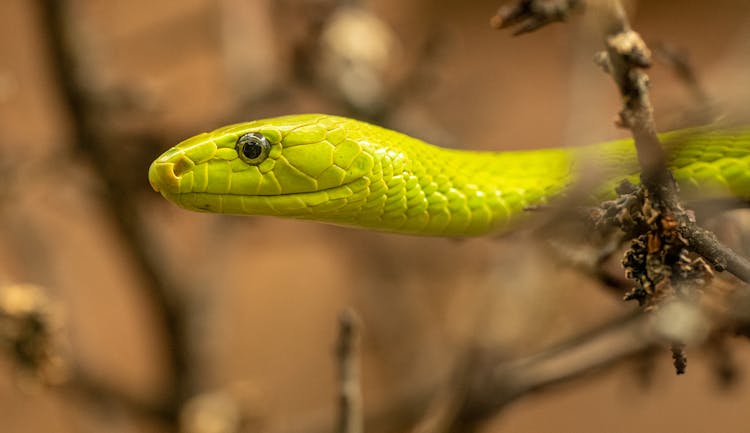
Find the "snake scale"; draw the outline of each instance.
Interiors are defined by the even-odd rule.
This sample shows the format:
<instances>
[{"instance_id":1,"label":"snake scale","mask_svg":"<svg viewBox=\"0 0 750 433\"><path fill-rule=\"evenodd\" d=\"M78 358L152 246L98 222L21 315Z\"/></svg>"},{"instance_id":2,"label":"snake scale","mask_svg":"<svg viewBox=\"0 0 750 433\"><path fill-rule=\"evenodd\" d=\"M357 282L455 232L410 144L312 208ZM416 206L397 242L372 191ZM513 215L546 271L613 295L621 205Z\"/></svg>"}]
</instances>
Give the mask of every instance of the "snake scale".
<instances>
[{"instance_id":1,"label":"snake scale","mask_svg":"<svg viewBox=\"0 0 750 433\"><path fill-rule=\"evenodd\" d=\"M632 140L621 140L575 148L493 152L481 152L440 148L398 132L348 118L319 114L301 114L261 120L227 126L189 138L165 152L151 164L148 175L152 187L167 199L186 209L216 213L262 215L297 218L406 234L458 237L477 236L507 230L524 217L526 207L545 204L561 194L588 170L595 170L601 182L592 191L592 198L614 197L614 186L623 179L638 180L638 168ZM685 197L731 197L750 198L750 128L712 130L700 128L662 134L670 165Z\"/></svg>"}]
</instances>

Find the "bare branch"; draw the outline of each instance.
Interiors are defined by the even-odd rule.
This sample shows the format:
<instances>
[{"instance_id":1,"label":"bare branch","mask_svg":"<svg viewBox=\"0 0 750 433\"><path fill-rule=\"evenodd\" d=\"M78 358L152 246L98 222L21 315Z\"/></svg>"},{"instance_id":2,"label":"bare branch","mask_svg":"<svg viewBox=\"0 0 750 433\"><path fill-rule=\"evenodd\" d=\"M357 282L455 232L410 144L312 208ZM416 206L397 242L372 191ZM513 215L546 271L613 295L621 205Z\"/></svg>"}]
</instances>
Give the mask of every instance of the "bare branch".
<instances>
[{"instance_id":1,"label":"bare branch","mask_svg":"<svg viewBox=\"0 0 750 433\"><path fill-rule=\"evenodd\" d=\"M750 262L719 241L713 233L705 229L694 224L686 224L679 227L680 234L688 241L691 249L706 259L712 265L714 269L721 272L726 271L734 275L745 282L750 284Z\"/></svg>"},{"instance_id":2,"label":"bare branch","mask_svg":"<svg viewBox=\"0 0 750 433\"><path fill-rule=\"evenodd\" d=\"M750 263L727 247L719 243L715 236L708 231L697 226L681 205L678 195L677 187L667 167L665 153L657 135L648 89L649 80L643 69L650 64L650 52L638 34L631 29L619 0L607 0L604 10L604 37L607 50L606 56L602 58L607 70L616 82L623 100L623 108L620 114L621 124L632 131L642 171L641 180L652 206L663 213L663 218L672 218L676 223L675 228L685 240L688 247L703 257L718 271L726 270L746 282L750 282Z\"/></svg>"},{"instance_id":3,"label":"bare branch","mask_svg":"<svg viewBox=\"0 0 750 433\"><path fill-rule=\"evenodd\" d=\"M654 350L659 350L677 340L696 344L702 342L713 332L720 331L725 324L716 322L708 309L690 302L676 301L667 304L653 314L646 315L634 312L560 344L524 358L509 360L498 360L485 356L485 360L474 365L471 385L463 405L454 423L453 431L466 431L466 426L474 425L498 413L519 398L586 375L590 377L592 373ZM734 305L737 301L732 296L722 300L728 305ZM739 299L747 299L747 294L742 294Z\"/></svg>"},{"instance_id":4,"label":"bare branch","mask_svg":"<svg viewBox=\"0 0 750 433\"><path fill-rule=\"evenodd\" d=\"M631 29L623 8L619 0L607 0L603 9L603 35L607 53L598 59L615 81L623 101L623 108L619 114L620 125L631 130L633 134L640 164L642 169L642 180L645 186L653 192L659 193L661 189L655 186L667 186L671 192L677 188L671 180L666 164L666 156L657 135L649 93L649 78L643 69L651 65L651 53L639 34Z\"/></svg>"}]
</instances>

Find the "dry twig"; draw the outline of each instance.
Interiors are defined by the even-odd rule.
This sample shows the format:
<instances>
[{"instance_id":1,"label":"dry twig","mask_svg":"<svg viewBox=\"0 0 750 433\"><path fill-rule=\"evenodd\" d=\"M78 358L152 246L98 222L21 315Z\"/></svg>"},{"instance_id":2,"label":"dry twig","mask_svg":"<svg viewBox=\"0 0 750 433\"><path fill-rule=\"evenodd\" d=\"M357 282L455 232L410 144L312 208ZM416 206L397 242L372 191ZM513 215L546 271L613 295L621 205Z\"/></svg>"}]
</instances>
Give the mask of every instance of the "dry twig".
<instances>
[{"instance_id":1,"label":"dry twig","mask_svg":"<svg viewBox=\"0 0 750 433\"><path fill-rule=\"evenodd\" d=\"M631 29L622 6L618 0L609 0L605 3L604 14L604 35L607 54L598 58L616 82L623 100L623 109L620 113L620 124L632 131L642 171L641 180L648 199L652 200L653 206L662 213L664 219L672 219L676 222L674 228L686 242L688 248L703 257L718 271L728 271L746 282L750 282L750 262L738 255L722 244L708 231L696 225L689 215L681 205L676 185L667 167L665 154L657 134L648 90L649 80L643 69L650 64L650 52L638 34Z\"/></svg>"}]
</instances>

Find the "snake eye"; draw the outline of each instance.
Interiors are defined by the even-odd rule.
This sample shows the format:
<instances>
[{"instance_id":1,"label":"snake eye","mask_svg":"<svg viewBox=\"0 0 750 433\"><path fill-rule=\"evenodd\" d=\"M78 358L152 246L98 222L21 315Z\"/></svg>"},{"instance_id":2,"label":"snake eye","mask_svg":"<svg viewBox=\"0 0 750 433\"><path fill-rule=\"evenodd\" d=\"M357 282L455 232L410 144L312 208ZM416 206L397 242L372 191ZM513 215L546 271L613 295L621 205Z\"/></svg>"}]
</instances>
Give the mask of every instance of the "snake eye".
<instances>
[{"instance_id":1,"label":"snake eye","mask_svg":"<svg viewBox=\"0 0 750 433\"><path fill-rule=\"evenodd\" d=\"M271 145L266 137L259 133L251 132L240 136L236 143L236 150L240 158L245 162L252 165L258 165L266 159L270 150Z\"/></svg>"}]
</instances>

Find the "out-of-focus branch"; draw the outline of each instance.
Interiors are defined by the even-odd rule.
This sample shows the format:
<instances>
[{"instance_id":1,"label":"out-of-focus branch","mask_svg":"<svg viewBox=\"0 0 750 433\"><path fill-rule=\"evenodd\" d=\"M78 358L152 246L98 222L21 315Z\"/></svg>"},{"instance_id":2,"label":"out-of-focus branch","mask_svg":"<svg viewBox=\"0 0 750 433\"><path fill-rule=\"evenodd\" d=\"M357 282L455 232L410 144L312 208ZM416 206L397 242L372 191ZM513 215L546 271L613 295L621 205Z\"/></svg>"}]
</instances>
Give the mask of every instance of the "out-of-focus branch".
<instances>
[{"instance_id":1,"label":"out-of-focus branch","mask_svg":"<svg viewBox=\"0 0 750 433\"><path fill-rule=\"evenodd\" d=\"M589 377L594 373L619 364L625 360L671 345L676 349L674 355L679 362L685 361L680 347L673 345L675 341L696 344L701 343L716 333L726 332L727 327L750 320L747 305L750 300L750 293L745 292L728 296L720 295L708 302L697 304L691 301L671 301L652 314L632 313L531 356L510 360L498 360L485 352L484 363L480 355L477 363L470 369L474 373L462 407L457 413L450 428L439 431L463 432L472 431L477 424L497 414L517 399L584 376Z\"/></svg>"},{"instance_id":2,"label":"out-of-focus branch","mask_svg":"<svg viewBox=\"0 0 750 433\"><path fill-rule=\"evenodd\" d=\"M496 415L520 398L536 392L548 391L551 387L600 372L620 364L624 361L654 350L659 350L677 340L696 343L704 340L710 333L720 331L726 323L716 323L712 318L713 311L690 302L676 301L666 305L656 313L649 315L633 312L532 355L516 359L499 358L492 350L475 348L471 364L462 365L461 371L467 376L466 388L457 390L461 399L458 408L447 413L451 416L441 419L442 423L429 423L430 428L417 430L421 433L458 432L473 432L480 423ZM736 304L736 299L726 297L724 306Z\"/></svg>"},{"instance_id":3,"label":"out-of-focus branch","mask_svg":"<svg viewBox=\"0 0 750 433\"><path fill-rule=\"evenodd\" d=\"M11 284L0 288L0 349L7 353L14 364L24 375L31 376L41 383L52 385L58 385L67 381L70 376L70 366L65 353L65 322L62 306L48 297L46 291L40 287L28 284Z\"/></svg>"},{"instance_id":4,"label":"out-of-focus branch","mask_svg":"<svg viewBox=\"0 0 750 433\"><path fill-rule=\"evenodd\" d=\"M582 9L585 4L585 0L519 0L519 1L502 6L490 20L491 26L497 29L504 29L509 27L518 25L518 28L514 31L513 35L519 35L532 32L551 23L565 21L571 12Z\"/></svg>"},{"instance_id":5,"label":"out-of-focus branch","mask_svg":"<svg viewBox=\"0 0 750 433\"><path fill-rule=\"evenodd\" d=\"M362 405L362 394L360 380L359 355L360 320L352 309L345 309L339 317L339 328L338 339L335 353L338 370L338 419L336 432L341 433L360 433L364 432Z\"/></svg>"},{"instance_id":6,"label":"out-of-focus branch","mask_svg":"<svg viewBox=\"0 0 750 433\"><path fill-rule=\"evenodd\" d=\"M695 70L689 60L687 52L669 44L665 43L659 43L654 48L654 54L671 68L676 76L685 86L693 98L693 102L697 105L700 111L710 108L710 99L708 94L701 82L698 78Z\"/></svg>"},{"instance_id":7,"label":"out-of-focus branch","mask_svg":"<svg viewBox=\"0 0 750 433\"><path fill-rule=\"evenodd\" d=\"M392 398L388 406L366 416L366 427L379 430L385 426L394 429L394 418L408 423L417 414L425 412L439 417L438 421L423 420L416 431L420 433L465 432L475 431L483 421L496 416L520 398L534 393L548 391L558 385L603 372L628 360L669 346L675 341L697 344L729 329L750 322L750 292L732 294L720 294L709 301L700 304L679 300L667 303L653 314L645 314L635 311L526 357L510 359L498 355L494 350L476 347L469 350L470 354L457 367L456 374L463 374L451 389L458 395L444 395L436 388L414 390L409 394ZM325 424L304 426L284 431L302 431L313 433L329 431ZM433 399L441 397L451 400L442 405ZM429 411L430 406L438 407L438 411Z\"/></svg>"},{"instance_id":8,"label":"out-of-focus branch","mask_svg":"<svg viewBox=\"0 0 750 433\"><path fill-rule=\"evenodd\" d=\"M54 69L63 99L71 120L71 141L76 146L72 150L85 157L102 184L104 191L103 204L114 224L141 277L143 292L151 302L165 335L172 390L166 404L168 417L176 425L178 409L185 396L187 384L188 352L181 307L175 295L177 286L157 266L156 252L143 230L144 225L135 205L134 199L117 177L116 163L117 151L107 145L116 139L104 124L107 95L102 94L96 72L87 67L79 38L69 0L38 0L38 6ZM86 385L85 389L95 389Z\"/></svg>"},{"instance_id":9,"label":"out-of-focus branch","mask_svg":"<svg viewBox=\"0 0 750 433\"><path fill-rule=\"evenodd\" d=\"M49 296L45 288L27 284L11 284L0 288L0 349L7 353L20 375L33 378L37 382L53 387L73 398L82 400L95 405L117 405L127 409L140 416L146 416L156 419L170 419L170 410L159 402L146 401L117 389L94 377L75 363L66 338L67 330L63 304Z\"/></svg>"},{"instance_id":10,"label":"out-of-focus branch","mask_svg":"<svg viewBox=\"0 0 750 433\"><path fill-rule=\"evenodd\" d=\"M553 385L563 383L619 363L629 357L650 350L661 341L657 333L650 329L650 319L642 315L630 314L548 349L528 357L514 360L498 360L486 355L483 361L480 356L478 364L474 366L471 386L461 408L448 431L470 431L477 424L499 413L514 401L530 393L549 389Z\"/></svg>"},{"instance_id":11,"label":"out-of-focus branch","mask_svg":"<svg viewBox=\"0 0 750 433\"><path fill-rule=\"evenodd\" d=\"M130 414L136 417L145 417L170 423L174 422L175 416L174 409L169 401L155 400L148 400L124 391L94 376L77 366L68 379L59 385L59 388L66 396L94 406L122 408Z\"/></svg>"}]
</instances>

